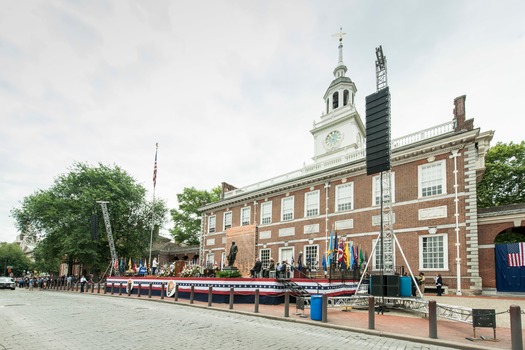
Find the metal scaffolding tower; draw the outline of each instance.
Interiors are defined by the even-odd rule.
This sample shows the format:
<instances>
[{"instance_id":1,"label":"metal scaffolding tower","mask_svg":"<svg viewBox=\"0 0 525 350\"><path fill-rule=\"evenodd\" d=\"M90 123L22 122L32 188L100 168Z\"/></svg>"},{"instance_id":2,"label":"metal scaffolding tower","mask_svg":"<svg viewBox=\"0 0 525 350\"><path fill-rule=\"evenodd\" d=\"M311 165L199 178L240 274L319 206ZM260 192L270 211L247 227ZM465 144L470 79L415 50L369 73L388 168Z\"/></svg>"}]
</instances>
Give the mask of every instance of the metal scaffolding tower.
<instances>
[{"instance_id":1,"label":"metal scaffolding tower","mask_svg":"<svg viewBox=\"0 0 525 350\"><path fill-rule=\"evenodd\" d=\"M393 228L392 191L391 181L392 177L391 170L381 172L380 177L381 216L381 227L382 231L381 240L381 253L383 259L382 266L385 274L395 274L395 269L394 254L393 249L394 245ZM376 83L377 91L380 91L388 86L387 79L387 62L386 58L383 54L382 48L380 45L376 50Z\"/></svg>"},{"instance_id":2,"label":"metal scaffolding tower","mask_svg":"<svg viewBox=\"0 0 525 350\"><path fill-rule=\"evenodd\" d=\"M116 251L112 233L107 206L108 201L96 201L101 205L104 220L108 239L110 250L112 261L111 261L109 277L113 274L113 270L115 276L119 276L120 272L118 266L118 257Z\"/></svg>"}]
</instances>

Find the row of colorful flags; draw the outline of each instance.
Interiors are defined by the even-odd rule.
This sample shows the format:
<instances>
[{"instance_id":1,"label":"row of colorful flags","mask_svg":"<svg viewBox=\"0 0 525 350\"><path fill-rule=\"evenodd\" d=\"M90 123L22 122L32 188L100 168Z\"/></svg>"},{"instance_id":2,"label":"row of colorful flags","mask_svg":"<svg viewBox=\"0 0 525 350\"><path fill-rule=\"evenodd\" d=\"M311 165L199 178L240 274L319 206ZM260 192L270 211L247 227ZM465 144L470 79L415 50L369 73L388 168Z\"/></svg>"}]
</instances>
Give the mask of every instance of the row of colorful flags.
<instances>
[{"instance_id":1,"label":"row of colorful flags","mask_svg":"<svg viewBox=\"0 0 525 350\"><path fill-rule=\"evenodd\" d=\"M121 257L118 266L119 271L121 272L128 271L132 271L136 273L141 273L141 271L149 271L148 268L148 263L146 258L142 259L143 258L137 258L135 259L129 258L126 267L126 258Z\"/></svg>"},{"instance_id":2,"label":"row of colorful flags","mask_svg":"<svg viewBox=\"0 0 525 350\"><path fill-rule=\"evenodd\" d=\"M352 242L347 241L345 238L338 238L337 232L332 229L330 236L327 254L323 256L322 265L324 271L327 271L327 267L333 264L345 270L350 270L361 269L366 259L366 253L360 246Z\"/></svg>"}]
</instances>

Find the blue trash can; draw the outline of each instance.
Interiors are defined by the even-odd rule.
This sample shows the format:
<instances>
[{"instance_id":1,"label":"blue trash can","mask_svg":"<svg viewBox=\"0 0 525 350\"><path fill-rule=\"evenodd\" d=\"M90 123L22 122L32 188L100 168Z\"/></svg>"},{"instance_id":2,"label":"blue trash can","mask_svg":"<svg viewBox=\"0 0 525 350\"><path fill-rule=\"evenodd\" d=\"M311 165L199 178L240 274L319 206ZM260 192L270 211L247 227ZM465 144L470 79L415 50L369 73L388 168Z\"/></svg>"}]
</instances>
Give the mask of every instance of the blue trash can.
<instances>
[{"instance_id":1,"label":"blue trash can","mask_svg":"<svg viewBox=\"0 0 525 350\"><path fill-rule=\"evenodd\" d=\"M400 279L400 295L401 297L405 297L412 296L412 284L411 277L407 276L401 276Z\"/></svg>"},{"instance_id":2,"label":"blue trash can","mask_svg":"<svg viewBox=\"0 0 525 350\"><path fill-rule=\"evenodd\" d=\"M315 295L311 295L311 299L310 306L311 311L310 314L311 320L315 320L320 321L322 320L322 295L320 294L313 294Z\"/></svg>"}]
</instances>

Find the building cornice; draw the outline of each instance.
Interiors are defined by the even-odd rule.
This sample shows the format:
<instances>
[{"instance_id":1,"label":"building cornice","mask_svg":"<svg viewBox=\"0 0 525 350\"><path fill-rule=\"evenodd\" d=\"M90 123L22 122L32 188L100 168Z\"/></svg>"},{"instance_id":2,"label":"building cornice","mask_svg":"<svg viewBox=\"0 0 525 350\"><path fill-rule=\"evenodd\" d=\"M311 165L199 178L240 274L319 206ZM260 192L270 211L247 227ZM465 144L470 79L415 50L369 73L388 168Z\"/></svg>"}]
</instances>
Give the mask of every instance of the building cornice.
<instances>
[{"instance_id":1,"label":"building cornice","mask_svg":"<svg viewBox=\"0 0 525 350\"><path fill-rule=\"evenodd\" d=\"M341 162L335 166L327 168L322 166L316 167L315 164L303 167L301 176L296 176L292 179L278 183L273 183L270 179L268 185L263 187L235 195L217 202L208 204L200 208L201 211L210 211L221 208L234 206L239 203L245 203L251 201L259 201L267 197L280 193L284 193L296 188L310 186L314 184L321 184L338 177L355 176L366 174L366 162L364 156L347 162ZM479 133L478 129L459 133L449 133L446 135L441 135L433 139L412 144L411 147L406 146L394 151L391 158L393 167L422 158L450 152L457 149L461 149L468 143L474 142ZM242 188L234 190L242 192ZM246 187L255 187L255 185Z\"/></svg>"}]
</instances>

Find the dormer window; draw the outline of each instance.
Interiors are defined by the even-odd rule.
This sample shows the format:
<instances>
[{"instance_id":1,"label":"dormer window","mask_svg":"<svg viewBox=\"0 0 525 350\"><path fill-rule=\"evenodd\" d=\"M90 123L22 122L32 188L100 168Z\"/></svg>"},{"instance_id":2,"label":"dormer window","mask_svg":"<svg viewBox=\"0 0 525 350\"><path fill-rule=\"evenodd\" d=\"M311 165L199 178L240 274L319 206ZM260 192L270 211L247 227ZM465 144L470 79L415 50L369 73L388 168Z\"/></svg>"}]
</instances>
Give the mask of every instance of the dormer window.
<instances>
[{"instance_id":1,"label":"dormer window","mask_svg":"<svg viewBox=\"0 0 525 350\"><path fill-rule=\"evenodd\" d=\"M338 92L334 92L334 94L332 96L332 103L333 109L335 109L339 107L338 94Z\"/></svg>"},{"instance_id":2,"label":"dormer window","mask_svg":"<svg viewBox=\"0 0 525 350\"><path fill-rule=\"evenodd\" d=\"M343 106L349 105L348 104L349 96L349 92L348 90L344 90L343 95Z\"/></svg>"}]
</instances>

